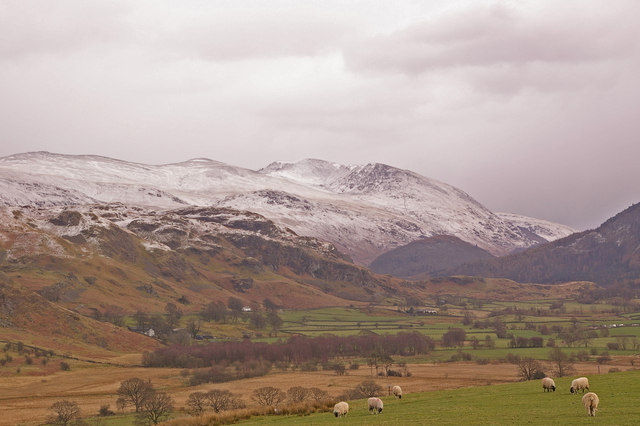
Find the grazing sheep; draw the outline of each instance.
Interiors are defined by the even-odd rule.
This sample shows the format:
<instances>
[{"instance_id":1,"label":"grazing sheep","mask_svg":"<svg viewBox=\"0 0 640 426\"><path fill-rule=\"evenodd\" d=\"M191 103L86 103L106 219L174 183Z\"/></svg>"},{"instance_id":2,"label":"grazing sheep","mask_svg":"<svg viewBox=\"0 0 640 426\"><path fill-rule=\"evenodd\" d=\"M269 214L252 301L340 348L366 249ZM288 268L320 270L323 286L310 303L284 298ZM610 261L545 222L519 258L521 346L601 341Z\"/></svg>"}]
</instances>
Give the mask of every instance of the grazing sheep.
<instances>
[{"instance_id":1,"label":"grazing sheep","mask_svg":"<svg viewBox=\"0 0 640 426\"><path fill-rule=\"evenodd\" d=\"M547 391L549 392L554 391L555 393L556 387L554 382L552 378L546 377L542 379L542 383L543 391Z\"/></svg>"},{"instance_id":2,"label":"grazing sheep","mask_svg":"<svg viewBox=\"0 0 640 426\"><path fill-rule=\"evenodd\" d=\"M377 414L382 412L383 408L383 403L381 399L376 397L372 397L367 400L369 401L368 402L369 412L373 414Z\"/></svg>"},{"instance_id":3,"label":"grazing sheep","mask_svg":"<svg viewBox=\"0 0 640 426\"><path fill-rule=\"evenodd\" d=\"M402 391L401 387L396 385L397 386L393 386L392 391L392 392L394 395L396 397L400 399L402 398Z\"/></svg>"},{"instance_id":4,"label":"grazing sheep","mask_svg":"<svg viewBox=\"0 0 640 426\"><path fill-rule=\"evenodd\" d=\"M597 409L599 403L599 399L597 395L596 394L592 392L587 392L589 393L583 395L582 400L583 404L588 411L588 415L591 416L595 416L595 413Z\"/></svg>"},{"instance_id":5,"label":"grazing sheep","mask_svg":"<svg viewBox=\"0 0 640 426\"><path fill-rule=\"evenodd\" d=\"M340 402L335 404L333 412L335 416L335 417L339 417L346 416L349 410L349 406L347 402L342 401Z\"/></svg>"},{"instance_id":6,"label":"grazing sheep","mask_svg":"<svg viewBox=\"0 0 640 426\"><path fill-rule=\"evenodd\" d=\"M589 391L589 383L587 378L585 377L579 377L581 378L574 379L571 384L570 391L572 393L576 393L577 395L578 390L582 390L583 395L585 390Z\"/></svg>"}]
</instances>

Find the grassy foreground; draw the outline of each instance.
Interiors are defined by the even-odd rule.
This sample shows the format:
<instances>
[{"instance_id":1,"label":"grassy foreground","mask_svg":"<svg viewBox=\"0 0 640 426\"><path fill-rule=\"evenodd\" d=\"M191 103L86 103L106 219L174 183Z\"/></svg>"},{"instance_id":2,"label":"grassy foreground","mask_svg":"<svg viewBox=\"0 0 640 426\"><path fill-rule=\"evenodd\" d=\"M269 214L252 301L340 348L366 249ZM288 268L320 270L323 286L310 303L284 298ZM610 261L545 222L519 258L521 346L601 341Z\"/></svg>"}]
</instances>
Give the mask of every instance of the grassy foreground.
<instances>
[{"instance_id":1,"label":"grassy foreground","mask_svg":"<svg viewBox=\"0 0 640 426\"><path fill-rule=\"evenodd\" d=\"M318 425L344 423L360 425L379 424L383 425L432 424L447 425L560 424L567 425L593 423L612 425L636 425L640 423L640 405L637 398L640 393L640 370L589 376L591 388L600 397L600 404L595 418L590 418L581 403L582 393L577 396L569 393L571 378L555 379L557 389L555 393L543 393L539 379L535 381L442 391L406 394L401 401L389 396L382 398L385 404L383 413L379 415L369 415L365 400L349 401L350 411L347 417L337 419L330 413L322 413L305 416L277 416L257 417L239 423L244 425L269 424L287 425L291 424Z\"/></svg>"}]
</instances>

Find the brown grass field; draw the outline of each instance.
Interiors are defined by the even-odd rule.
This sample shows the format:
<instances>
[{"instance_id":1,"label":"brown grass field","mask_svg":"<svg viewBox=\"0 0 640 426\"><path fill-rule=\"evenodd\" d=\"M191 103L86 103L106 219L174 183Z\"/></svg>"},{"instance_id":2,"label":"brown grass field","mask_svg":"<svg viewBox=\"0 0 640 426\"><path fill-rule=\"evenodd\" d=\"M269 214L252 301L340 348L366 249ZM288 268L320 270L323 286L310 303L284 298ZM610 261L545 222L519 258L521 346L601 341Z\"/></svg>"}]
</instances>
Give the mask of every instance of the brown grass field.
<instances>
[{"instance_id":1,"label":"brown grass field","mask_svg":"<svg viewBox=\"0 0 640 426\"><path fill-rule=\"evenodd\" d=\"M219 384L205 384L193 387L186 386L186 380L179 369L154 369L134 367L92 366L77 366L70 371L44 376L24 376L0 377L0 425L27 424L42 424L50 413L49 407L57 400L65 399L76 401L79 405L83 416L95 416L102 405L108 404L115 411L116 391L121 381L134 377L151 380L155 388L169 393L175 400L177 409L184 407L189 394L196 391L206 391L213 388L226 389L241 396L249 406L253 405L250 396L254 389L264 386L275 386L285 391L294 386L317 387L327 391L332 396L337 396L366 379L371 378L369 367L362 367L343 376L337 376L333 371L303 372L273 372L266 376ZM396 384L401 385L405 393L497 384L518 381L516 365L505 363L491 363L483 366L472 362L410 364L411 377L393 378L381 377L375 379L385 390ZM592 375L598 374L598 366L593 363L575 363L576 374ZM630 366L628 360L616 359L610 365L600 367L605 374L612 365L625 370Z\"/></svg>"}]
</instances>

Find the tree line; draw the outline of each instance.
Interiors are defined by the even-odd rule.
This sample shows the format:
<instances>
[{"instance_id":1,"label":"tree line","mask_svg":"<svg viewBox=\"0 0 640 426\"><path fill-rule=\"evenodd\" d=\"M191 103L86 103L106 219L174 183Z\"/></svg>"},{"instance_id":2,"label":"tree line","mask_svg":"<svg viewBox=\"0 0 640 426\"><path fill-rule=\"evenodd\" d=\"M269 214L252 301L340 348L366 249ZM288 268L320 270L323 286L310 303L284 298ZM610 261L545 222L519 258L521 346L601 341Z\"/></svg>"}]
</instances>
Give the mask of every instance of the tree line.
<instances>
[{"instance_id":1,"label":"tree line","mask_svg":"<svg viewBox=\"0 0 640 426\"><path fill-rule=\"evenodd\" d=\"M322 362L332 358L367 356L371 354L380 354L409 356L429 353L435 346L435 342L429 337L415 332L392 335L375 335L342 337L336 336L309 337L301 336L293 336L286 340L273 343L255 342L247 340L235 342L214 342L202 345L184 345L176 344L158 349L152 352L145 352L143 356L143 365L150 367L164 367L193 368L238 362L258 361L271 363L282 362L297 364L313 361Z\"/></svg>"}]
</instances>

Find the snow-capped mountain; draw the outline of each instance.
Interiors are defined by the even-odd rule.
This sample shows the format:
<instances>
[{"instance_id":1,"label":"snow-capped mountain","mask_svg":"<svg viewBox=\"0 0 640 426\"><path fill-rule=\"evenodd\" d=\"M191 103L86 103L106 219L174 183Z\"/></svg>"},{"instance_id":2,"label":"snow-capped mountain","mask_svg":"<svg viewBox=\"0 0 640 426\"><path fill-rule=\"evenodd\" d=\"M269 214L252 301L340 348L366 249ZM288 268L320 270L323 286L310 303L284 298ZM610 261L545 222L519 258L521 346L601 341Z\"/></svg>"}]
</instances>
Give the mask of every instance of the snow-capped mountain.
<instances>
[{"instance_id":1,"label":"snow-capped mountain","mask_svg":"<svg viewBox=\"0 0 640 426\"><path fill-rule=\"evenodd\" d=\"M568 235L574 231L566 226L515 215L493 213L460 189L415 173L382 164L350 166L318 160L305 160L295 163L275 162L258 171L236 167L208 159L195 159L180 163L161 165L147 165L94 156L71 156L37 152L0 157L0 204L8 206L23 205L51 206L117 202L160 209L171 209L189 206L206 206L225 207L256 212L301 235L314 237L331 242L359 263L366 264L383 252L418 239L435 235L452 235L497 255L503 254Z\"/></svg>"}]
</instances>

